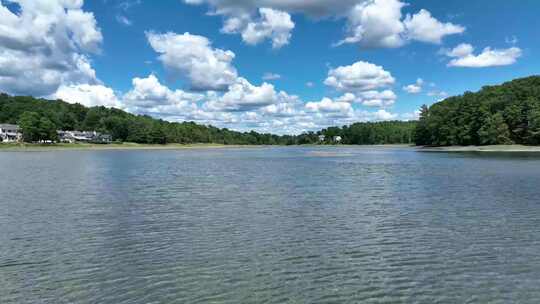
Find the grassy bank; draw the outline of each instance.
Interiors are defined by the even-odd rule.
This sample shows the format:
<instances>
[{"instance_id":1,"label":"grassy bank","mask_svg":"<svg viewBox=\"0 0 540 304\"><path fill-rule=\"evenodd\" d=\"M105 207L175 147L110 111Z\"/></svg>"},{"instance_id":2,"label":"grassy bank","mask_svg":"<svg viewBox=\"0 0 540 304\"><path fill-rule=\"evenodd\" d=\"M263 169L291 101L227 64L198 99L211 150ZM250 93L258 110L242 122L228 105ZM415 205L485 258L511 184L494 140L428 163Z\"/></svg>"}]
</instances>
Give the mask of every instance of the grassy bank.
<instances>
[{"instance_id":1,"label":"grassy bank","mask_svg":"<svg viewBox=\"0 0 540 304\"><path fill-rule=\"evenodd\" d=\"M212 144L173 144L161 145L139 144L133 143L111 144L104 145L98 144L87 144L83 143L69 144L29 144L25 143L9 144L2 143L0 146L0 151L47 151L70 150L167 150L184 149L207 148L224 148L247 147L257 147L255 146L230 145Z\"/></svg>"}]
</instances>

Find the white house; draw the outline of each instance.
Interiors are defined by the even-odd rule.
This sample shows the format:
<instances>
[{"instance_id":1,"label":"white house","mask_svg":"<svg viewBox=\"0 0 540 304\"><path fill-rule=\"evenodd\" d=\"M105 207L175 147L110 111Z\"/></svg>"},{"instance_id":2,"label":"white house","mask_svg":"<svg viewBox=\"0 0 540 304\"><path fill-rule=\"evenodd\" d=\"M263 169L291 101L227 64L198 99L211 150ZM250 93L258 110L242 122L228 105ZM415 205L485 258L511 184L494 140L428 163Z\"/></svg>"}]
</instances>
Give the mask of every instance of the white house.
<instances>
[{"instance_id":1,"label":"white house","mask_svg":"<svg viewBox=\"0 0 540 304\"><path fill-rule=\"evenodd\" d=\"M57 131L58 135L60 141L66 143L84 142L99 143L109 143L112 141L112 137L108 134L104 134L94 131Z\"/></svg>"},{"instance_id":2,"label":"white house","mask_svg":"<svg viewBox=\"0 0 540 304\"><path fill-rule=\"evenodd\" d=\"M20 127L18 125L6 124L0 124L0 142L4 142L6 143L13 142L17 142L21 140L22 139L22 135Z\"/></svg>"},{"instance_id":3,"label":"white house","mask_svg":"<svg viewBox=\"0 0 540 304\"><path fill-rule=\"evenodd\" d=\"M341 143L342 141L342 137L340 136L334 136L333 139L334 142L337 143Z\"/></svg>"},{"instance_id":4,"label":"white house","mask_svg":"<svg viewBox=\"0 0 540 304\"><path fill-rule=\"evenodd\" d=\"M319 135L318 138L320 142L324 142L326 138L325 135Z\"/></svg>"}]
</instances>

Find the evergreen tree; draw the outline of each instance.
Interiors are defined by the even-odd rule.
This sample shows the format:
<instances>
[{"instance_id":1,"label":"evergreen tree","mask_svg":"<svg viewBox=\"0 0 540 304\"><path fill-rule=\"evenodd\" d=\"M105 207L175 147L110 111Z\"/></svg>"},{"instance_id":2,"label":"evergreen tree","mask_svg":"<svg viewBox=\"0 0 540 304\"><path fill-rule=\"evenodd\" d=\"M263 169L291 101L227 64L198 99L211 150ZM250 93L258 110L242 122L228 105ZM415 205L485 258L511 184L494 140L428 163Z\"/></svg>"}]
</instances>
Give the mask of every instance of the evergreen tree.
<instances>
[{"instance_id":1,"label":"evergreen tree","mask_svg":"<svg viewBox=\"0 0 540 304\"><path fill-rule=\"evenodd\" d=\"M420 110L419 120L416 126L415 135L415 136L414 140L417 145L427 145L431 142L430 137L430 133L428 124L428 120L429 110L426 104L423 104Z\"/></svg>"}]
</instances>

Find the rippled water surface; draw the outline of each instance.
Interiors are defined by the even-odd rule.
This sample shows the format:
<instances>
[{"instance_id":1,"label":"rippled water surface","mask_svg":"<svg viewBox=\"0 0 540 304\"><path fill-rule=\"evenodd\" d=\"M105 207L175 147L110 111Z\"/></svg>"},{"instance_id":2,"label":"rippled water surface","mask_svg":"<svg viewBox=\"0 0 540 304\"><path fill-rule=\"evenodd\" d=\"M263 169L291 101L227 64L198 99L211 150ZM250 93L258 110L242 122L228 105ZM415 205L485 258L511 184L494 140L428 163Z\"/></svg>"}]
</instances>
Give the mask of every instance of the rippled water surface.
<instances>
[{"instance_id":1,"label":"rippled water surface","mask_svg":"<svg viewBox=\"0 0 540 304\"><path fill-rule=\"evenodd\" d=\"M529 155L420 153L409 149L370 148L293 148L217 149L166 151L79 151L27 153L0 152L0 303L422 303L540 303L540 156Z\"/></svg>"}]
</instances>

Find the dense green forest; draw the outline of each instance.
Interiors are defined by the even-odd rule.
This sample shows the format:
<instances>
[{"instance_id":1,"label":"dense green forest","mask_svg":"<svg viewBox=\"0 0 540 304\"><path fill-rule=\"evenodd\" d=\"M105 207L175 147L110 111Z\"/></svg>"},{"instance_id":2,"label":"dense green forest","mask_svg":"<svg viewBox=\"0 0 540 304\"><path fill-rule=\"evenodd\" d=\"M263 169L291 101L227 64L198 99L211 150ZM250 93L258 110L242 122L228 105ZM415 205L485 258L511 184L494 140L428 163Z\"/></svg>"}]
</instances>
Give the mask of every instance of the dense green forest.
<instances>
[{"instance_id":1,"label":"dense green forest","mask_svg":"<svg viewBox=\"0 0 540 304\"><path fill-rule=\"evenodd\" d=\"M111 134L115 141L153 144L182 143L257 144L265 145L282 144L295 144L295 136L281 136L251 132L242 133L210 126L199 125L193 122L173 123L147 116L131 114L121 110L112 108L98 107L87 108L79 104L72 104L57 100L51 100L37 99L32 97L20 96L13 97L5 94L0 94L0 123L20 124L23 129L23 133L27 141L48 140L54 140L56 135L55 130L79 130L96 131ZM26 136L25 128L31 131L32 136Z\"/></svg>"},{"instance_id":2,"label":"dense green forest","mask_svg":"<svg viewBox=\"0 0 540 304\"><path fill-rule=\"evenodd\" d=\"M78 104L72 104L57 100L38 99L31 97L0 94L0 123L19 124L22 128L25 141L56 140L56 130L66 130L97 131L110 134L114 141L156 144L177 143L204 143L270 145L320 144L334 144L334 136L342 136L342 144L385 144L412 143L415 122L398 122L356 123L350 126L334 127L315 132L310 132L295 136L287 135L280 136L271 134L262 134L255 132L239 132L208 126L201 125L191 122L174 123L152 118L148 116L134 115L118 109L101 107L88 108ZM318 135L325 135L326 140L321 142Z\"/></svg>"},{"instance_id":3,"label":"dense green forest","mask_svg":"<svg viewBox=\"0 0 540 304\"><path fill-rule=\"evenodd\" d=\"M467 92L461 96L451 97L434 104L430 107L423 106L415 134L415 143L419 145L438 146L461 145L486 145L509 144L540 145L540 76L533 76L519 79L496 86L487 86L476 93Z\"/></svg>"}]
</instances>

